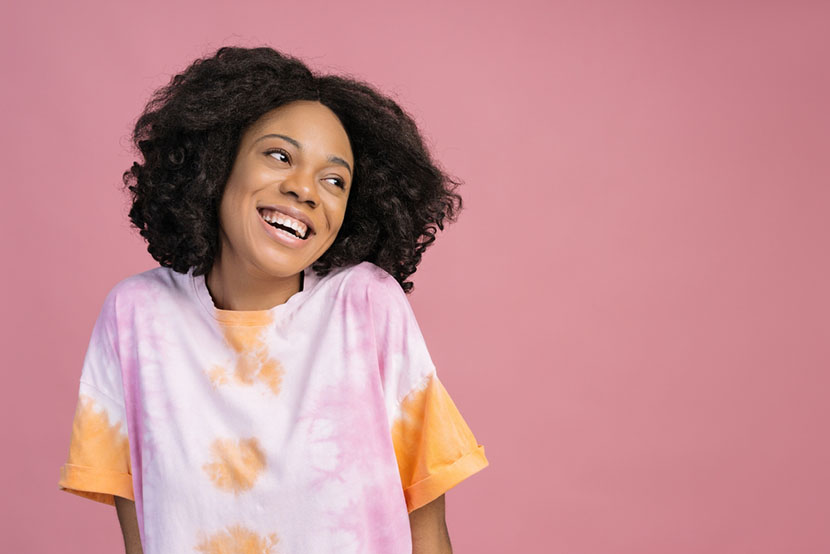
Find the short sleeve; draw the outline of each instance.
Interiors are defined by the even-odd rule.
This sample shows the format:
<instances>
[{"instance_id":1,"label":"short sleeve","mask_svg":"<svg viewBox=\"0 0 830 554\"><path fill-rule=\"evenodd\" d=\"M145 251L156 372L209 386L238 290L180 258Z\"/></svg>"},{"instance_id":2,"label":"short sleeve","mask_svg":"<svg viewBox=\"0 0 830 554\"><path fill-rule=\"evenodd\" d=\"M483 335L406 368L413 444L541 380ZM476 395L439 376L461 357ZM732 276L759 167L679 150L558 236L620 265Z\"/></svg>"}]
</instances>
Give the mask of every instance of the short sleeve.
<instances>
[{"instance_id":1,"label":"short sleeve","mask_svg":"<svg viewBox=\"0 0 830 554\"><path fill-rule=\"evenodd\" d=\"M483 445L479 444L434 370L426 378L423 383L403 399L396 413L391 432L408 511L412 511L432 501L463 480L488 466Z\"/></svg>"},{"instance_id":2,"label":"short sleeve","mask_svg":"<svg viewBox=\"0 0 830 554\"><path fill-rule=\"evenodd\" d=\"M372 307L381 375L387 407L391 435L407 508L409 513L437 498L456 485L489 465L483 446L478 442L439 378L412 309L404 292L390 274L370 289L370 303Z\"/></svg>"},{"instance_id":3,"label":"short sleeve","mask_svg":"<svg viewBox=\"0 0 830 554\"><path fill-rule=\"evenodd\" d=\"M115 505L114 495L134 500L127 422L119 360L114 342L116 321L114 306L114 292L110 291L94 326L82 367L77 401L72 424L69 451L66 462L60 469L59 489L106 504Z\"/></svg>"}]
</instances>

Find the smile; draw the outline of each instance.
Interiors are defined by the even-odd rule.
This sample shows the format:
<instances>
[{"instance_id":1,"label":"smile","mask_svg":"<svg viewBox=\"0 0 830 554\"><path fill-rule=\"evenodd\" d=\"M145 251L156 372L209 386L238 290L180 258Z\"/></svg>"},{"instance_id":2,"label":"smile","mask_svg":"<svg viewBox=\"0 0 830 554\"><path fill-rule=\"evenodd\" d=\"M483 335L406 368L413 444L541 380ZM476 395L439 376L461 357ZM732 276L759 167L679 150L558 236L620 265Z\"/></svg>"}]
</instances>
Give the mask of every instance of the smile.
<instances>
[{"instance_id":1,"label":"smile","mask_svg":"<svg viewBox=\"0 0 830 554\"><path fill-rule=\"evenodd\" d=\"M270 215L264 215L260 213L258 218L261 222L266 233L274 240L285 246L293 248L300 248L304 246L309 242L307 240L309 233L308 229L304 229L303 238L299 237L296 230L289 225L275 221ZM266 217L272 220L268 221Z\"/></svg>"},{"instance_id":2,"label":"smile","mask_svg":"<svg viewBox=\"0 0 830 554\"><path fill-rule=\"evenodd\" d=\"M307 239L310 233L310 229L307 225L300 221L284 214L279 212L266 210L258 210L262 219L270 225L302 240Z\"/></svg>"}]
</instances>

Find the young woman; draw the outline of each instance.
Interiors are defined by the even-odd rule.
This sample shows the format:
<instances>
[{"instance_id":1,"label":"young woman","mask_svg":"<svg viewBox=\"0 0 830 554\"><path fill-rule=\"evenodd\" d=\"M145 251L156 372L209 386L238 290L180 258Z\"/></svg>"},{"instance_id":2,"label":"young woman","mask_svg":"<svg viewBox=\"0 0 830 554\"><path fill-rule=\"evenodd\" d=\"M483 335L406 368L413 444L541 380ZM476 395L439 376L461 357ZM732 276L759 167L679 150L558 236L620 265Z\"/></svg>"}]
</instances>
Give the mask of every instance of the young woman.
<instances>
[{"instance_id":1,"label":"young woman","mask_svg":"<svg viewBox=\"0 0 830 554\"><path fill-rule=\"evenodd\" d=\"M415 123L394 101L356 79L312 73L301 61L268 48L223 47L211 57L198 60L154 94L135 126L134 140L143 159L123 175L133 200L129 216L160 266L119 281L107 295L93 330L83 367L68 459L61 469L60 489L116 506L128 553L357 553L451 552L444 516L444 492L489 464L483 451L440 381L406 296L413 284L406 281L446 220L453 221L462 204L454 182L430 158Z\"/></svg>"}]
</instances>

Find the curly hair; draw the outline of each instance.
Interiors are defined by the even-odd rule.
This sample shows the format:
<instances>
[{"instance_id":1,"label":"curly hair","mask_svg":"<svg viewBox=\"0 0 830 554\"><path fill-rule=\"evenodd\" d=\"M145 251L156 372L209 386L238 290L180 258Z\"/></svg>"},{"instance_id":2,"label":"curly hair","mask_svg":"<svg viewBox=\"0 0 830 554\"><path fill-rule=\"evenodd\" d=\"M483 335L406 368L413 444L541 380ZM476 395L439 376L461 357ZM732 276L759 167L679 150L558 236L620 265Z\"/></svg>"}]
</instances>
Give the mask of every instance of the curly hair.
<instances>
[{"instance_id":1,"label":"curly hair","mask_svg":"<svg viewBox=\"0 0 830 554\"><path fill-rule=\"evenodd\" d=\"M136 122L131 138L145 163L134 162L121 179L131 195L130 220L148 244L148 251L161 265L185 274L192 266L195 276L209 272L219 248L219 205L245 130L268 111L296 100L318 101L336 113L350 140L354 157L354 176L342 226L333 244L311 266L322 277L334 268L370 261L391 274L408 294L414 285L405 279L414 273L426 248L435 241L436 229L444 230L444 220L454 221L462 207L461 195L453 191L462 183L446 174L432 159L412 117L394 101L366 83L350 77L313 73L301 60L268 47L247 48L226 46L218 49L213 56L198 59L154 93Z\"/></svg>"}]
</instances>

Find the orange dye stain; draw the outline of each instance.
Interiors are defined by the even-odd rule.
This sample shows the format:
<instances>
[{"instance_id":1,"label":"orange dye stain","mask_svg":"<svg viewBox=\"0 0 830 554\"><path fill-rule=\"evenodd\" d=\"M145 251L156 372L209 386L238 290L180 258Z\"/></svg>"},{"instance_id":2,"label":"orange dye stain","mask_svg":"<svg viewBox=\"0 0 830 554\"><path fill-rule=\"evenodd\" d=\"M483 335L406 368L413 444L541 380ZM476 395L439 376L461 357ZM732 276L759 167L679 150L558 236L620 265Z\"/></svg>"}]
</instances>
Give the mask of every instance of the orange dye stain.
<instances>
[{"instance_id":1,"label":"orange dye stain","mask_svg":"<svg viewBox=\"0 0 830 554\"><path fill-rule=\"evenodd\" d=\"M230 439L215 439L211 445L212 461L203 465L203 469L211 480L218 488L237 494L252 488L256 480L265 468L265 455L256 437L245 439L238 440Z\"/></svg>"},{"instance_id":2,"label":"orange dye stain","mask_svg":"<svg viewBox=\"0 0 830 554\"><path fill-rule=\"evenodd\" d=\"M197 551L207 554L277 554L276 547L279 540L275 532L263 536L241 525L232 525L221 531L214 534L195 547Z\"/></svg>"},{"instance_id":3,"label":"orange dye stain","mask_svg":"<svg viewBox=\"0 0 830 554\"><path fill-rule=\"evenodd\" d=\"M87 395L80 393L73 420L73 427L68 458L61 470L60 488L77 495L115 506L114 493L127 498L134 499L131 480L131 464L128 434L119 421L111 424L105 408L96 409L95 399ZM101 471L93 483L87 475L90 468ZM91 486L98 490L88 490Z\"/></svg>"},{"instance_id":4,"label":"orange dye stain","mask_svg":"<svg viewBox=\"0 0 830 554\"><path fill-rule=\"evenodd\" d=\"M432 374L423 388L414 391L404 398L400 406L401 412L392 425L392 439L403 487L406 488L440 471L478 446L476 440L445 388L436 375Z\"/></svg>"},{"instance_id":5,"label":"orange dye stain","mask_svg":"<svg viewBox=\"0 0 830 554\"><path fill-rule=\"evenodd\" d=\"M237 357L232 371L221 365L215 365L205 371L212 385L216 388L229 383L232 379L236 383L248 386L258 384L263 384L275 395L280 393L284 370L280 361L270 356L268 349L262 338L264 330L260 327L242 326L224 326L223 332L227 342L236 353Z\"/></svg>"},{"instance_id":6,"label":"orange dye stain","mask_svg":"<svg viewBox=\"0 0 830 554\"><path fill-rule=\"evenodd\" d=\"M259 380L269 388L274 395L279 394L284 372L280 363L280 362L272 358L268 358L261 361L258 374Z\"/></svg>"},{"instance_id":7,"label":"orange dye stain","mask_svg":"<svg viewBox=\"0 0 830 554\"><path fill-rule=\"evenodd\" d=\"M94 399L86 395L80 394L73 422L73 430L68 463L81 466L96 467L102 467L125 473L130 473L130 454L128 437L120 422L110 424L106 411L102 408L97 412Z\"/></svg>"},{"instance_id":8,"label":"orange dye stain","mask_svg":"<svg viewBox=\"0 0 830 554\"><path fill-rule=\"evenodd\" d=\"M222 385L227 384L229 380L224 367L219 365L214 365L211 369L207 370L207 374L210 381L214 388L217 388Z\"/></svg>"},{"instance_id":9,"label":"orange dye stain","mask_svg":"<svg viewBox=\"0 0 830 554\"><path fill-rule=\"evenodd\" d=\"M256 326L223 326L222 328L226 341L238 354L260 349L262 346L262 340L261 336L263 331L262 327Z\"/></svg>"}]
</instances>

